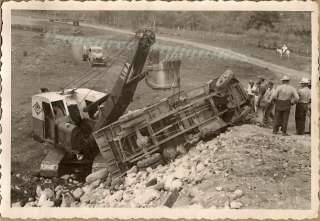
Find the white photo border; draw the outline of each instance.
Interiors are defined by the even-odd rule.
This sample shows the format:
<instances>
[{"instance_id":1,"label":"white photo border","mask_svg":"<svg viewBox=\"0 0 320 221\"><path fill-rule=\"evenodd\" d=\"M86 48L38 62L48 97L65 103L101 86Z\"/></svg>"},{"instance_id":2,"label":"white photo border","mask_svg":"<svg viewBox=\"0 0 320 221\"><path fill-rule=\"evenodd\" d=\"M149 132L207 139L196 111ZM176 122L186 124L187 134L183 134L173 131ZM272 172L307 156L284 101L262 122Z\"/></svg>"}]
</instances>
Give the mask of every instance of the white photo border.
<instances>
[{"instance_id":1,"label":"white photo border","mask_svg":"<svg viewBox=\"0 0 320 221\"><path fill-rule=\"evenodd\" d=\"M181 218L196 219L205 218L209 219L220 218L245 219L247 218L264 219L268 218L275 219L299 219L314 218L318 217L319 199L318 200L319 182L319 85L318 62L319 53L318 48L318 30L319 26L318 21L319 12L317 3L313 2L297 2L299 1L281 2L274 1L260 2L245 1L239 2L186 1L178 2L152 1L127 2L129 1L88 2L70 1L66 2L54 1L46 2L34 1L27 2L4 2L2 5L2 14L3 22L1 35L3 40L1 48L2 54L2 68L1 72L2 82L2 104L3 112L1 122L3 130L0 137L2 142L1 146L2 152L0 155L1 171L2 176L0 181L2 199L0 209L0 213L2 217L15 218L116 218L124 219L135 218L165 218L176 219ZM195 11L311 11L312 33L312 130L311 138L312 140L311 159L311 210L294 210L252 209L231 210L219 209L215 210L199 209L172 209L162 208L142 209L132 208L128 209L118 208L11 208L10 203L11 151L11 9L20 10L26 9L41 10L109 10L165 10L172 11L176 10Z\"/></svg>"}]
</instances>

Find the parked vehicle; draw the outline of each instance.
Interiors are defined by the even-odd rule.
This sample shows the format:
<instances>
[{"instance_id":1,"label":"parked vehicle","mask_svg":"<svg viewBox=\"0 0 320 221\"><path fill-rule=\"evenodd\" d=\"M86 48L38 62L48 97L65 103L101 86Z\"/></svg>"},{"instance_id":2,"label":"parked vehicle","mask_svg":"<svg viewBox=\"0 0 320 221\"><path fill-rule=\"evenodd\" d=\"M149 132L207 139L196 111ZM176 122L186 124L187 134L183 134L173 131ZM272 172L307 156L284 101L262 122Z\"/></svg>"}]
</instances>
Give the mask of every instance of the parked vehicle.
<instances>
[{"instance_id":1,"label":"parked vehicle","mask_svg":"<svg viewBox=\"0 0 320 221\"><path fill-rule=\"evenodd\" d=\"M106 58L103 53L103 48L98 46L90 46L92 47L83 46L82 55L82 60L85 61L87 60L91 66L98 65L106 65Z\"/></svg>"}]
</instances>

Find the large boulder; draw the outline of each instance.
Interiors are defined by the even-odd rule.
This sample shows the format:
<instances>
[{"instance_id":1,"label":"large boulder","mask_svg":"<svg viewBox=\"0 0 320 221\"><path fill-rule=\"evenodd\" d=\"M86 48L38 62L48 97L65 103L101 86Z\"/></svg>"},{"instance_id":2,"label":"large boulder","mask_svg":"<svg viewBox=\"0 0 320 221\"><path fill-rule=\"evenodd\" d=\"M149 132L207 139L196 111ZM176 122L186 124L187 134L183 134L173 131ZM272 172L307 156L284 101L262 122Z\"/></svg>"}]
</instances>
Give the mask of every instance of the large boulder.
<instances>
[{"instance_id":1,"label":"large boulder","mask_svg":"<svg viewBox=\"0 0 320 221\"><path fill-rule=\"evenodd\" d=\"M101 180L107 177L109 172L107 168L104 168L88 175L86 178L86 183L91 183L95 181L100 179Z\"/></svg>"},{"instance_id":2,"label":"large boulder","mask_svg":"<svg viewBox=\"0 0 320 221\"><path fill-rule=\"evenodd\" d=\"M168 191L180 190L181 189L183 184L181 180L179 179L177 179L173 176L171 175L165 178L164 186L164 189Z\"/></svg>"},{"instance_id":3,"label":"large boulder","mask_svg":"<svg viewBox=\"0 0 320 221\"><path fill-rule=\"evenodd\" d=\"M37 195L40 195L39 198L37 205L37 206L42 207L52 207L54 206L54 202L52 201L54 197L54 193L50 188L46 188L43 190L40 189L42 188L37 188Z\"/></svg>"},{"instance_id":4,"label":"large boulder","mask_svg":"<svg viewBox=\"0 0 320 221\"><path fill-rule=\"evenodd\" d=\"M189 178L188 177L190 174L190 170L186 168L183 166L178 166L175 170L174 174L172 175L176 178L181 179Z\"/></svg>"},{"instance_id":5,"label":"large boulder","mask_svg":"<svg viewBox=\"0 0 320 221\"><path fill-rule=\"evenodd\" d=\"M75 199L79 200L84 193L84 192L82 188L78 188L76 189L72 192L72 196L73 195Z\"/></svg>"},{"instance_id":6,"label":"large boulder","mask_svg":"<svg viewBox=\"0 0 320 221\"><path fill-rule=\"evenodd\" d=\"M74 201L73 195L72 197L70 193L67 193L62 195L62 200L61 207L71 207L71 206Z\"/></svg>"},{"instance_id":7,"label":"large boulder","mask_svg":"<svg viewBox=\"0 0 320 221\"><path fill-rule=\"evenodd\" d=\"M240 201L239 201L232 201L230 204L230 208L233 209L239 209L244 206L243 205Z\"/></svg>"}]
</instances>

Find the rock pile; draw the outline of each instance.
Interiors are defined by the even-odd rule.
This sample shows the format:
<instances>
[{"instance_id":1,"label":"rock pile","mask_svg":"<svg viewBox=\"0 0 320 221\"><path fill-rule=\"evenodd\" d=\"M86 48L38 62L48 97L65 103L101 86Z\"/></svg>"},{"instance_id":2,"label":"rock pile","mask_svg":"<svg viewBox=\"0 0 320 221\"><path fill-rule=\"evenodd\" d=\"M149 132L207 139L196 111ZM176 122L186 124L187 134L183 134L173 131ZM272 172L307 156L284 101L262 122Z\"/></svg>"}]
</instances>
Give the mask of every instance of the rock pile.
<instances>
[{"instance_id":1,"label":"rock pile","mask_svg":"<svg viewBox=\"0 0 320 221\"><path fill-rule=\"evenodd\" d=\"M291 162L283 161L282 152L289 153L293 145L296 141L294 137L288 137L274 136L263 131L259 132L259 127L247 125L232 128L232 129L207 142L201 141L186 153L179 156L169 164L160 165L153 169L149 167L140 171L135 165L128 171L125 176L112 180L106 168L88 176L84 185L80 185L71 191L58 186L52 191L45 189L37 190L37 200L26 206L30 206L100 207L131 207L138 208L161 207L210 208L224 208L239 209L247 206L248 202L243 202L250 188L243 189L240 184L231 188L224 183L220 185L212 184L212 181L219 180L226 182L233 177L267 175L277 173L277 176L289 175L287 168ZM234 179L229 183L236 184Z\"/></svg>"}]
</instances>

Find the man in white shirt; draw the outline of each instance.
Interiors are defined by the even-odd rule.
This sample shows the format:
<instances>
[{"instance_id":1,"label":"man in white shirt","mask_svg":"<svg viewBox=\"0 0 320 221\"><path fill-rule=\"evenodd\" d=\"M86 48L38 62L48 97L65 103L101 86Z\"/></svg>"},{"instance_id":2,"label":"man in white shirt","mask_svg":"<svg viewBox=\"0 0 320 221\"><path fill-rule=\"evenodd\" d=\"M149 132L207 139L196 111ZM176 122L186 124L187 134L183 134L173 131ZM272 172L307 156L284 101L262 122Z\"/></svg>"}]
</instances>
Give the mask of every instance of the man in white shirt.
<instances>
[{"instance_id":1,"label":"man in white shirt","mask_svg":"<svg viewBox=\"0 0 320 221\"><path fill-rule=\"evenodd\" d=\"M275 101L275 116L273 128L273 132L275 135L278 131L280 126L281 127L282 135L287 136L287 127L291 106L291 105L296 103L299 99L299 96L295 88L290 85L289 86L290 78L286 76L285 76L281 79L282 83L282 84L277 87L274 94L271 99Z\"/></svg>"},{"instance_id":2,"label":"man in white shirt","mask_svg":"<svg viewBox=\"0 0 320 221\"><path fill-rule=\"evenodd\" d=\"M306 117L308 110L309 107L308 107L311 102L311 92L309 88L308 87L309 80L306 78L304 78L300 81L301 87L298 91L299 97L299 99L297 103L295 113L296 129L296 133L299 135L304 135L305 133L305 127Z\"/></svg>"}]
</instances>

